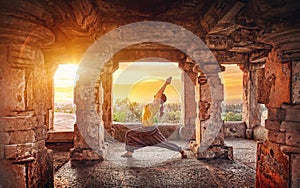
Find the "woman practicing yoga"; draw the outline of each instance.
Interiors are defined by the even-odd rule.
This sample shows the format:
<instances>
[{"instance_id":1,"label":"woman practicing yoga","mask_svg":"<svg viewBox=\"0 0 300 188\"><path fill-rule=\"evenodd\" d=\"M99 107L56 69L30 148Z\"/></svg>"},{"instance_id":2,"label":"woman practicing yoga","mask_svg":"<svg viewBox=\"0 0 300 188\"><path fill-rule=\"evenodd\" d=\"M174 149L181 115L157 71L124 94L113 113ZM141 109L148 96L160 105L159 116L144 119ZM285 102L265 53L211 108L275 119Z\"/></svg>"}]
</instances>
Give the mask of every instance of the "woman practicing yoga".
<instances>
[{"instance_id":1,"label":"woman practicing yoga","mask_svg":"<svg viewBox=\"0 0 300 188\"><path fill-rule=\"evenodd\" d=\"M157 127L153 125L153 118L159 110L160 112L160 118L164 114L163 109L163 104L166 102L167 98L164 92L167 86L171 83L172 77L169 77L164 84L155 95L152 102L144 106L142 114L142 126L138 128L127 131L125 137L125 144L126 144L125 148L127 152L120 157L132 157L134 150L144 147L149 146L156 146L166 148L174 151L178 151L181 155L181 158L187 158L186 153L182 149L182 148L175 144L170 142L165 138Z\"/></svg>"}]
</instances>

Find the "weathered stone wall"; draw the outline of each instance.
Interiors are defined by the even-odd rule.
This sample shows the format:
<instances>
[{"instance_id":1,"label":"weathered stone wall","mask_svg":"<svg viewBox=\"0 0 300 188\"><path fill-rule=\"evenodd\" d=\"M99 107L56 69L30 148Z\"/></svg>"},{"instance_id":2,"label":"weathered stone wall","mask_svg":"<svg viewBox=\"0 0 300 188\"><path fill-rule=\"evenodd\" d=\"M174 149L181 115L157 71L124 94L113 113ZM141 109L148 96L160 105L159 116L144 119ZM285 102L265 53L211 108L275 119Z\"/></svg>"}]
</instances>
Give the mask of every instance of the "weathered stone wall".
<instances>
[{"instance_id":1,"label":"weathered stone wall","mask_svg":"<svg viewBox=\"0 0 300 188\"><path fill-rule=\"evenodd\" d=\"M0 22L1 26L0 31L0 55L1 59L0 68L0 138L0 185L4 187L53 187L53 175L52 152L45 147L45 143L49 113L53 106L52 101L51 79L48 78L48 66L44 60L44 53L41 48L54 42L54 34L45 25L51 24L47 13L36 6L25 1L14 1L14 3L5 2L1 2L1 9L7 10L0 13ZM42 18L37 18L44 12L46 19ZM17 8L18 13L14 12Z\"/></svg>"},{"instance_id":2,"label":"weathered stone wall","mask_svg":"<svg viewBox=\"0 0 300 188\"><path fill-rule=\"evenodd\" d=\"M1 140L1 163L7 168L12 168L12 173L18 175L14 177L21 177L26 179L26 186L24 186L24 182L15 181L7 182L5 180L3 186L14 186L18 187L35 186L44 186L44 184L51 185L53 180L52 167L52 153L45 150L45 142L47 129L46 124L47 123L48 111L51 107L49 96L47 73L43 59L43 55L41 51L34 48L28 47L27 50L28 57L23 54L19 54L16 59L11 59L6 62L1 62L1 89L3 89L0 100L1 100L0 130ZM17 63L21 58L32 58L35 57L28 66L22 66ZM6 54L11 54L11 51L5 50ZM5 173L1 168L1 174ZM20 168L13 167L18 165ZM10 177L11 181L15 178Z\"/></svg>"},{"instance_id":3,"label":"weathered stone wall","mask_svg":"<svg viewBox=\"0 0 300 188\"><path fill-rule=\"evenodd\" d=\"M260 86L261 90L259 100L264 103L268 109L268 117L265 126L268 131L267 141L258 144L257 155L257 181L256 183L257 187L298 187L300 184L300 174L296 167L300 165L299 157L300 153L300 121L299 117L300 111L300 107L297 101L299 89L299 79L296 78L299 71L297 67L298 62L294 61L285 63L280 61L278 55L274 49L269 55L264 70L264 78L262 81Z\"/></svg>"}]
</instances>

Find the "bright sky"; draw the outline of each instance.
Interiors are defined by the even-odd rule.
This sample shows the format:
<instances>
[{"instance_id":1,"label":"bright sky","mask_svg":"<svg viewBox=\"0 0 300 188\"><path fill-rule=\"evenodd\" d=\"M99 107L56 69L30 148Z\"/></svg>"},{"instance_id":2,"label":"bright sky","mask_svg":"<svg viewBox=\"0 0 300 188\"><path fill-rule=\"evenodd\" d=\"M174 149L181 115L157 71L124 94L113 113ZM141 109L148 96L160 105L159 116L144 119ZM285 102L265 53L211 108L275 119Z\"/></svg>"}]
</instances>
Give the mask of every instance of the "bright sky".
<instances>
[{"instance_id":1,"label":"bright sky","mask_svg":"<svg viewBox=\"0 0 300 188\"><path fill-rule=\"evenodd\" d=\"M54 101L57 102L73 102L74 93L74 89L76 74L78 67L78 65L72 64L60 64L58 68L54 75L55 92L55 96Z\"/></svg>"},{"instance_id":2,"label":"bright sky","mask_svg":"<svg viewBox=\"0 0 300 188\"><path fill-rule=\"evenodd\" d=\"M57 70L54 75L55 85L57 87L65 87L74 86L75 82L76 73L78 68L78 66L74 64L60 64Z\"/></svg>"},{"instance_id":3,"label":"bright sky","mask_svg":"<svg viewBox=\"0 0 300 188\"><path fill-rule=\"evenodd\" d=\"M243 85L242 87L243 81L243 74L239 67L236 65L225 65L225 72L222 72L221 75L223 77L224 91L224 102L227 104L235 104L242 103L242 97Z\"/></svg>"},{"instance_id":4,"label":"bright sky","mask_svg":"<svg viewBox=\"0 0 300 188\"><path fill-rule=\"evenodd\" d=\"M168 97L168 102L181 102L182 87L181 76L181 71L178 67L178 63L162 62L145 62L123 63L123 62L119 64L119 68L113 75L114 82L113 87L113 96L114 102L117 98L122 99L129 97L130 100L140 102L148 102L152 100L155 93L163 84L166 78L173 76L172 84L166 88L166 94ZM73 102L73 95L76 73L78 66L74 64L61 64L58 68L54 76L55 84L55 102ZM226 71L221 73L223 79L225 99L224 102L228 104L236 104L242 102L242 72L237 65L226 65Z\"/></svg>"},{"instance_id":5,"label":"bright sky","mask_svg":"<svg viewBox=\"0 0 300 188\"><path fill-rule=\"evenodd\" d=\"M180 102L180 98L182 89L181 78L181 71L178 67L178 63L162 62L135 62L131 63L119 63L119 69L114 73L113 78L114 82L113 89L113 96L114 102L117 98L122 99L128 97L131 101L142 102L148 102L152 101L154 95L161 87L166 79L170 76L172 76L172 84L166 88L165 92L168 97L168 102Z\"/></svg>"}]
</instances>

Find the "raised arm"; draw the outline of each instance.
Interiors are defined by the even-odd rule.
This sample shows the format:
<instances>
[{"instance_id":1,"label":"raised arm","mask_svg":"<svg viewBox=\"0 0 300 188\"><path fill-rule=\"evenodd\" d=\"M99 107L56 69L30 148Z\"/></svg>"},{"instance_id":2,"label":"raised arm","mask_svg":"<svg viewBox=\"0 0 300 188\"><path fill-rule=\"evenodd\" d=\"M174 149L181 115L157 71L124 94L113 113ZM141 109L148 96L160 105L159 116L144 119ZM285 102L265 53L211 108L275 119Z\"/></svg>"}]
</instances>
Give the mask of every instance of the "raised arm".
<instances>
[{"instance_id":1,"label":"raised arm","mask_svg":"<svg viewBox=\"0 0 300 188\"><path fill-rule=\"evenodd\" d=\"M155 96L155 98L161 98L161 97L165 90L168 84L169 85L171 83L172 79L172 77L168 77L170 78L167 78L164 84L157 92Z\"/></svg>"}]
</instances>

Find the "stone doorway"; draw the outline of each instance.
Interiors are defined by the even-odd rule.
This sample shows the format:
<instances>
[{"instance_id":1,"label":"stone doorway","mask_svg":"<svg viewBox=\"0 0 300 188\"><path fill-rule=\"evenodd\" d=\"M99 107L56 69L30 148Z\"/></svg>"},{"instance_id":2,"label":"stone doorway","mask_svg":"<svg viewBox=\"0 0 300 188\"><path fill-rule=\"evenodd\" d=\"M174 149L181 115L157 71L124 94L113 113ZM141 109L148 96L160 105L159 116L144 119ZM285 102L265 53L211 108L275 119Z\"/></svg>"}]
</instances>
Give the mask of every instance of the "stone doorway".
<instances>
[{"instance_id":1,"label":"stone doorway","mask_svg":"<svg viewBox=\"0 0 300 188\"><path fill-rule=\"evenodd\" d=\"M220 114L221 112L221 103L223 99L223 86L218 75L221 70L220 65L216 63L213 55L199 38L181 29L175 25L159 22L140 22L121 27L109 33L90 47L82 61L79 70L79 78L75 90L75 102L77 106L77 120L75 128L74 150L72 152L72 159L77 160L82 160L86 158L92 160L96 160L103 159L105 154L104 137L104 129L113 131L111 126L111 92L112 74L118 66L118 62L127 61L131 58L134 60L149 57L163 57L168 55L166 59L176 62L180 62L180 65L194 84L195 88L195 102L198 106L196 112L197 114L195 124L190 124L194 127L180 130L184 134L192 129L195 133L195 143L191 146L198 158L217 157L232 157L232 150L224 146L224 135L221 128L223 124ZM163 27L164 33L166 28L174 31L161 38L153 34L150 30L159 30ZM121 38L115 39L115 35L121 33L132 33L131 39L125 38ZM213 155L209 152L205 151L211 144L215 146ZM174 32L182 36L180 43L173 38ZM136 38L141 31L147 33L147 38ZM98 155L91 151L92 148ZM215 129L212 125L219 127ZM193 42L194 46L189 45Z\"/></svg>"}]
</instances>

